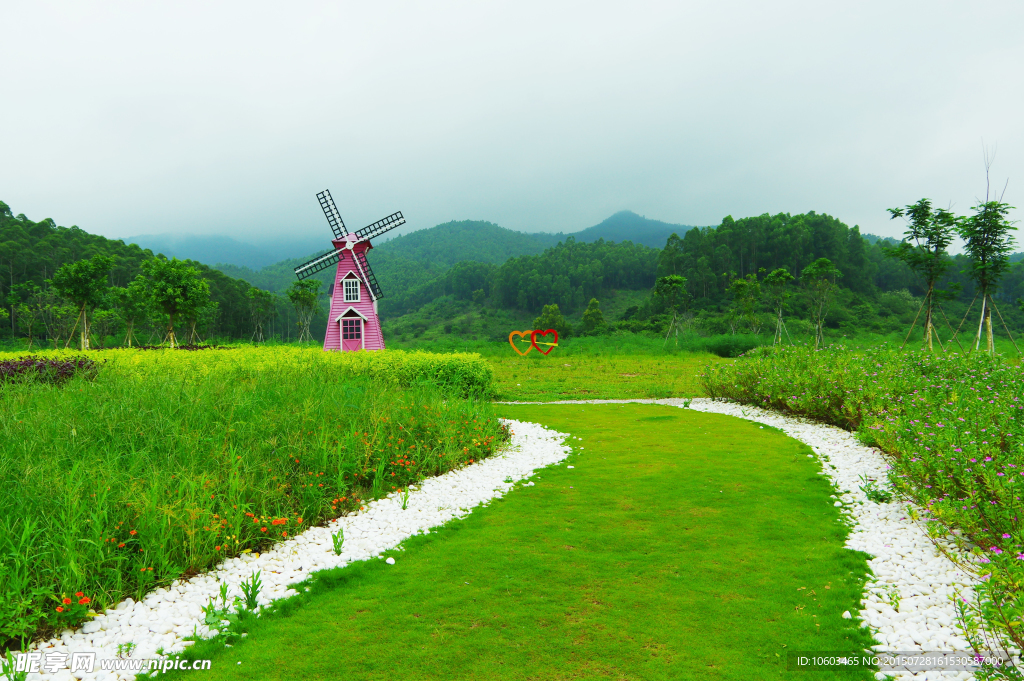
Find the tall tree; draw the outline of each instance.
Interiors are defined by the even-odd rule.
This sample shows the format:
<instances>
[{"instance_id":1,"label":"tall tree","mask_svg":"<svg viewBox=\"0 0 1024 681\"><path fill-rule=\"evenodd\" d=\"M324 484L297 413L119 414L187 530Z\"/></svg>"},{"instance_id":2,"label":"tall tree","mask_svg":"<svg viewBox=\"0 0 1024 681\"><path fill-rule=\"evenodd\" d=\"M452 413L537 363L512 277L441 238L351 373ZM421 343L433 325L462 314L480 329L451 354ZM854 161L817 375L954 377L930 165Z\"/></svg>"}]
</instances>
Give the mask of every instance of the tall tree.
<instances>
[{"instance_id":1,"label":"tall tree","mask_svg":"<svg viewBox=\"0 0 1024 681\"><path fill-rule=\"evenodd\" d=\"M595 298L591 298L587 307L582 316L580 330L582 334L591 334L596 333L606 328L606 323L599 305L599 301Z\"/></svg>"},{"instance_id":2,"label":"tall tree","mask_svg":"<svg viewBox=\"0 0 1024 681\"><path fill-rule=\"evenodd\" d=\"M54 274L51 284L61 296L75 304L79 311L78 322L82 324L81 339L81 350L86 350L89 346L89 312L103 300L108 288L108 275L114 264L114 257L102 254L97 254L88 260L80 260L62 265ZM70 334L65 348L70 342Z\"/></svg>"},{"instance_id":3,"label":"tall tree","mask_svg":"<svg viewBox=\"0 0 1024 681\"><path fill-rule=\"evenodd\" d=\"M47 286L40 295L41 305L41 316L47 336L49 337L55 350L59 348L61 339L69 338L73 332L77 313L76 308L61 297L53 286Z\"/></svg>"},{"instance_id":4,"label":"tall tree","mask_svg":"<svg viewBox=\"0 0 1024 681\"><path fill-rule=\"evenodd\" d=\"M956 233L957 219L952 213L944 209L932 209L930 199L922 198L916 203L900 208L887 209L892 219L905 218L909 224L903 240L896 248L885 248L886 256L902 260L916 273L923 278L926 286L926 294L921 306L925 310L924 337L929 351L933 351L933 335L937 337L933 322L933 310L937 299L944 293L936 289L936 283L952 265L946 250Z\"/></svg>"},{"instance_id":5,"label":"tall tree","mask_svg":"<svg viewBox=\"0 0 1024 681\"><path fill-rule=\"evenodd\" d=\"M160 257L143 262L142 268L148 280L150 294L154 303L168 318L167 339L172 349L176 347L174 327L176 317L189 314L210 299L209 283L200 277L197 270L176 258L168 259Z\"/></svg>"},{"instance_id":6,"label":"tall tree","mask_svg":"<svg viewBox=\"0 0 1024 681\"><path fill-rule=\"evenodd\" d=\"M255 287L251 287L248 292L248 296L250 303L250 314L254 329L252 338L255 342L260 343L265 341L264 332L264 326L272 317L276 312L276 307L274 303L274 295L270 292Z\"/></svg>"},{"instance_id":7,"label":"tall tree","mask_svg":"<svg viewBox=\"0 0 1024 681\"><path fill-rule=\"evenodd\" d=\"M751 332L756 335L760 329L761 322L758 316L758 309L761 299L761 284L758 280L756 273L749 273L744 278L735 278L730 286L733 297L733 304L738 314L745 319Z\"/></svg>"},{"instance_id":8,"label":"tall tree","mask_svg":"<svg viewBox=\"0 0 1024 681\"><path fill-rule=\"evenodd\" d=\"M986 349L990 354L995 353L991 319L991 312L994 305L992 298L1001 278L1010 267L1009 256L1012 251L1013 239L1010 233L1016 229L1006 216L1014 208L999 200L987 200L978 204L973 208L974 214L958 221L958 232L965 243L964 249L972 260L967 272L977 286L982 305L975 342L975 349L979 349L983 331L986 339Z\"/></svg>"},{"instance_id":9,"label":"tall tree","mask_svg":"<svg viewBox=\"0 0 1024 681\"><path fill-rule=\"evenodd\" d=\"M835 295L837 288L836 280L842 275L828 258L819 258L803 269L801 273L801 282L807 291L809 295L815 330L815 350L823 344L823 324Z\"/></svg>"},{"instance_id":10,"label":"tall tree","mask_svg":"<svg viewBox=\"0 0 1024 681\"><path fill-rule=\"evenodd\" d=\"M768 274L761 283L765 300L775 313L776 319L776 326L773 341L773 346L781 344L784 327L783 312L785 301L790 297L789 284L795 279L786 268L777 268Z\"/></svg>"},{"instance_id":11,"label":"tall tree","mask_svg":"<svg viewBox=\"0 0 1024 681\"><path fill-rule=\"evenodd\" d=\"M560 339L568 337L571 332L571 327L560 310L558 304L544 305L541 315L533 320L533 329L542 331L552 329L556 330Z\"/></svg>"},{"instance_id":12,"label":"tall tree","mask_svg":"<svg viewBox=\"0 0 1024 681\"><path fill-rule=\"evenodd\" d=\"M665 344L670 335L675 331L675 342L678 346L678 331L681 311L685 308L690 299L686 287L687 279L680 275L669 275L657 278L653 291L653 295L662 302L665 308L672 316L665 339Z\"/></svg>"},{"instance_id":13,"label":"tall tree","mask_svg":"<svg viewBox=\"0 0 1024 681\"><path fill-rule=\"evenodd\" d=\"M684 267L684 254L683 241L674 231L668 238L664 247L658 257L658 275L681 275Z\"/></svg>"},{"instance_id":14,"label":"tall tree","mask_svg":"<svg viewBox=\"0 0 1024 681\"><path fill-rule=\"evenodd\" d=\"M321 282L313 279L307 279L293 282L286 293L296 312L298 321L299 333L298 342L311 341L310 326L313 317L320 309L320 292Z\"/></svg>"},{"instance_id":15,"label":"tall tree","mask_svg":"<svg viewBox=\"0 0 1024 681\"><path fill-rule=\"evenodd\" d=\"M130 348L134 339L136 327L144 323L155 303L152 297L152 291L144 275L139 274L127 287L112 289L111 298L114 308L125 325L125 335L124 342Z\"/></svg>"}]
</instances>

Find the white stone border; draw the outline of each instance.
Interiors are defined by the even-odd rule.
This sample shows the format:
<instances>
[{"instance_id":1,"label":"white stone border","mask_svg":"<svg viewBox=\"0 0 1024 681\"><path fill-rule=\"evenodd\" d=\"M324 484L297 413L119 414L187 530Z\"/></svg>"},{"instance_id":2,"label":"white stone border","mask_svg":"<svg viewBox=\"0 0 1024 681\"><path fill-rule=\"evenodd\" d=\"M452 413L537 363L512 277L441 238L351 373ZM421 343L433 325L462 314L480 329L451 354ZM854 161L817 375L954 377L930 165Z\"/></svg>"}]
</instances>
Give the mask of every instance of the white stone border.
<instances>
[{"instance_id":1,"label":"white stone border","mask_svg":"<svg viewBox=\"0 0 1024 681\"><path fill-rule=\"evenodd\" d=\"M83 679L110 680L135 678L135 672L101 673L97 662L94 673L70 673L71 653L94 653L96 659L116 659L118 644L135 643L131 659L155 658L159 649L172 656L191 644L183 639L196 633L205 638L212 634L203 622L202 607L219 594L221 583L229 584L229 598L242 595L239 584L260 570L263 587L259 599L261 606L297 593L288 586L305 580L311 573L381 556L382 552L398 548L403 540L468 514L472 508L502 496L538 469L563 461L572 451L572 446L563 443L568 436L536 424L505 420L513 432L511 443L493 457L424 481L410 491L405 510L398 494L369 503L362 513L337 519L325 527L314 527L262 554L250 554L226 560L208 573L153 591L140 602L129 599L102 613L76 631L65 630L59 638L32 645L31 650L44 654L63 654L66 658L58 671L29 674L29 681ZM340 557L334 554L332 535L340 529L344 530L344 547ZM527 482L520 486L529 487L536 483Z\"/></svg>"}]
</instances>

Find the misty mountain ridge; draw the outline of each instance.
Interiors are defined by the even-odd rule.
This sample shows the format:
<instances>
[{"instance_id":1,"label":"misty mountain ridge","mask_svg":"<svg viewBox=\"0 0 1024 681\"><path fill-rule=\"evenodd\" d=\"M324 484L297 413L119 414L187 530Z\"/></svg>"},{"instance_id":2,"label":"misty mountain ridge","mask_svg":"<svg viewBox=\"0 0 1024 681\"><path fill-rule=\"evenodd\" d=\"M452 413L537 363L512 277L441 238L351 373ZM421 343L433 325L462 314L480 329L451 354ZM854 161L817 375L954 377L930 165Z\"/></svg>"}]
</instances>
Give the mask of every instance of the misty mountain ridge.
<instances>
[{"instance_id":1,"label":"misty mountain ridge","mask_svg":"<svg viewBox=\"0 0 1024 681\"><path fill-rule=\"evenodd\" d=\"M298 258L318 250L324 250L323 239L283 239L259 245L240 241L229 236L166 233L153 235L142 235L121 239L126 243L135 243L141 247L166 256L192 260L212 266L223 263L235 265L256 270L288 258Z\"/></svg>"},{"instance_id":2,"label":"misty mountain ridge","mask_svg":"<svg viewBox=\"0 0 1024 681\"><path fill-rule=\"evenodd\" d=\"M537 254L571 236L580 242L609 241L629 241L660 249L670 234L675 232L681 235L691 228L646 218L630 211L621 211L592 227L572 233L518 232L489 222L472 220L454 221L418 230L375 244L376 251L414 260L428 260L446 266L465 260L499 264L511 257ZM143 235L122 239L127 243L135 243L154 252L181 259L189 259L225 269L243 268L254 271L289 260L307 258L330 249L330 235L325 226L324 237L295 239L284 237L255 244L220 235L172 234Z\"/></svg>"}]
</instances>

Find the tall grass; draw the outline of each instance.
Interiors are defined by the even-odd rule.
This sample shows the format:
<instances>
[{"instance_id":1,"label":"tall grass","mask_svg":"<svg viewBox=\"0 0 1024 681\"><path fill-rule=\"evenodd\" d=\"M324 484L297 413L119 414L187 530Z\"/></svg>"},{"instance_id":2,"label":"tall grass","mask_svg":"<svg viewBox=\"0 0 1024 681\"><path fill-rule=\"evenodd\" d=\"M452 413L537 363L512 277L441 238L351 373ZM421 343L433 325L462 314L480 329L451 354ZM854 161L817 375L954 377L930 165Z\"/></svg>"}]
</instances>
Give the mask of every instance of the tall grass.
<instances>
[{"instance_id":1,"label":"tall grass","mask_svg":"<svg viewBox=\"0 0 1024 681\"><path fill-rule=\"evenodd\" d=\"M211 566L224 557L259 548L427 476L438 474L491 454L503 432L486 402L454 397L429 377L398 382L363 377L339 370L335 359L315 350L304 356L279 350L229 350L192 353L165 351L96 353L106 361L94 377L78 376L61 385L21 382L0 388L0 642L21 643L38 632L69 624L58 600L80 591L100 608Z\"/></svg>"}]
</instances>

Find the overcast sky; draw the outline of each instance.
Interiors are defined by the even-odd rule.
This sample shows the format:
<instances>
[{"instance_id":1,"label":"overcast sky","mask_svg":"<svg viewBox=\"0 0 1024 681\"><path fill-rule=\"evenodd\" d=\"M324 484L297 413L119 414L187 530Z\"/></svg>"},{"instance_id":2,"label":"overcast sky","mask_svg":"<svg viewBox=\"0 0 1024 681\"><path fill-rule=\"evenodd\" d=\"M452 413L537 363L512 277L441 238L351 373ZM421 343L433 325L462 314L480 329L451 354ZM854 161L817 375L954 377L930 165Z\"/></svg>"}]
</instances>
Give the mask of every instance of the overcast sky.
<instances>
[{"instance_id":1,"label":"overcast sky","mask_svg":"<svg viewBox=\"0 0 1024 681\"><path fill-rule=\"evenodd\" d=\"M400 209L413 230L454 219L482 219L518 230L575 231L625 209L668 222L701 225L767 212L826 212L867 232L895 235L903 230L884 210L925 197L963 213L985 192L982 142L997 149L991 175L1012 205L1024 205L1024 2L1002 2L594 2L547 2L157 3L5 2L0 10L0 198L16 212L112 237L165 232L221 234L254 241L276 235L330 235L314 194L329 187L348 226L357 228Z\"/></svg>"}]
</instances>

